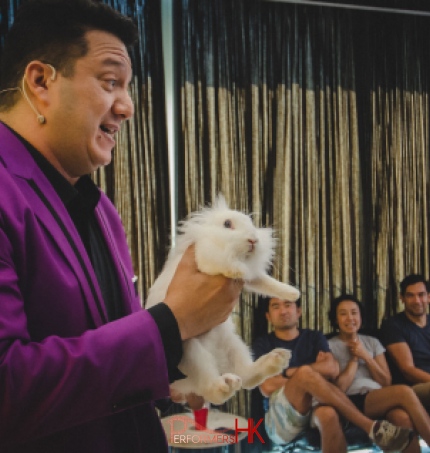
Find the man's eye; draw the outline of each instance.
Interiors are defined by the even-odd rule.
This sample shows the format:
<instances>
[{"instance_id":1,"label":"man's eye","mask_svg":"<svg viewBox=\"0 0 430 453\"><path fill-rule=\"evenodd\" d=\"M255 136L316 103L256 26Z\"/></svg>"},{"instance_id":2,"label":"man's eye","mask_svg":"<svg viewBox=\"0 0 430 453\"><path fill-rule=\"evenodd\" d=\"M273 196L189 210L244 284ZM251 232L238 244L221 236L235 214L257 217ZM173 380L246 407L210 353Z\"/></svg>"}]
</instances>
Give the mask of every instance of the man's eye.
<instances>
[{"instance_id":1,"label":"man's eye","mask_svg":"<svg viewBox=\"0 0 430 453\"><path fill-rule=\"evenodd\" d=\"M108 79L110 80L105 80L105 86L109 89L114 89L117 84L117 80L113 79Z\"/></svg>"}]
</instances>

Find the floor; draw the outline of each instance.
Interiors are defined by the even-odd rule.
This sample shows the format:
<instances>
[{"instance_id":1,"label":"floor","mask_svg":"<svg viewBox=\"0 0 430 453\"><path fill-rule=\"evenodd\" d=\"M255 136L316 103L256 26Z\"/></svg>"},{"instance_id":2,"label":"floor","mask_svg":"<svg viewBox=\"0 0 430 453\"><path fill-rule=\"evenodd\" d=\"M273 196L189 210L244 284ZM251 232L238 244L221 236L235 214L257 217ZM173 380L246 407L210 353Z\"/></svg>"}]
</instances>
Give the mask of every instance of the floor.
<instances>
[{"instance_id":1,"label":"floor","mask_svg":"<svg viewBox=\"0 0 430 453\"><path fill-rule=\"evenodd\" d=\"M261 446L251 445L246 443L242 441L241 445L230 445L229 447L204 449L183 449L173 448L169 447L169 453L184 453L192 451L196 453L266 453L281 453L285 451L276 447L269 449L265 448L261 449ZM380 453L383 451L376 447L373 449L365 449L353 450L354 453ZM430 453L430 449L422 440L421 445L421 453ZM311 450L294 449L291 453L309 452ZM318 453L320 450L314 450L314 453Z\"/></svg>"},{"instance_id":2,"label":"floor","mask_svg":"<svg viewBox=\"0 0 430 453\"><path fill-rule=\"evenodd\" d=\"M199 442L200 445L193 444L194 440L198 432L193 432L192 442L190 442L186 445L178 445L174 447L169 447L169 453L184 453L192 451L198 453L287 453L293 453L308 452L321 453L320 449L303 448L287 449L270 445L270 440L263 434L264 440L267 442L263 444L255 435L253 437L255 441L248 443L248 437L245 432L239 435L243 438L237 445L228 440L222 445L218 444L215 448L206 444L206 448L199 448L201 444L201 439ZM348 450L355 453L381 453L382 451L378 447L358 449L359 448ZM421 453L430 453L430 449L421 439ZM184 413L178 413L166 418L162 418L162 422L169 422L169 418L176 419ZM184 422L182 420L181 430L177 432L183 433ZM224 420L221 426L230 426ZM212 411L219 415L224 413L217 411ZM224 434L231 434L226 432L225 428L221 432ZM172 429L178 427L175 425L171 425ZM163 425L165 429L170 432L167 428ZM312 436L306 438L309 440ZM230 439L231 435L226 438ZM210 414L213 415L211 410ZM191 414L185 414L189 416Z\"/></svg>"},{"instance_id":3,"label":"floor","mask_svg":"<svg viewBox=\"0 0 430 453\"><path fill-rule=\"evenodd\" d=\"M366 448L366 449L353 450L354 453L371 453L382 452L382 450L377 447L371 449ZM430 453L430 449L424 441L420 441L421 447L421 453ZM275 448L273 449L262 449L264 450L260 453L280 453L284 450ZM304 451L300 449L295 449L292 453L299 453ZM241 453L247 453L247 451L246 447L241 449ZM317 451L314 452L317 453Z\"/></svg>"}]
</instances>

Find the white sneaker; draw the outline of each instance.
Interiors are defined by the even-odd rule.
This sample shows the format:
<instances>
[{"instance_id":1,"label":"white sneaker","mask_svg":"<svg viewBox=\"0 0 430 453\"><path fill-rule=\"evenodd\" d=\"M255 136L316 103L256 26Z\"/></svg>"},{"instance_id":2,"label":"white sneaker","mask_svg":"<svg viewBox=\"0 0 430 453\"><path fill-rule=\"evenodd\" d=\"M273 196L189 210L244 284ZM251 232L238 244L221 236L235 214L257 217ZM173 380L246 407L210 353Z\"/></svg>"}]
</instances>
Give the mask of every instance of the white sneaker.
<instances>
[{"instance_id":1,"label":"white sneaker","mask_svg":"<svg viewBox=\"0 0 430 453\"><path fill-rule=\"evenodd\" d=\"M408 428L400 427L396 426L385 420L380 421L375 421L369 434L369 436L377 446L384 450L388 450L403 451L410 443L413 437L413 431Z\"/></svg>"}]
</instances>

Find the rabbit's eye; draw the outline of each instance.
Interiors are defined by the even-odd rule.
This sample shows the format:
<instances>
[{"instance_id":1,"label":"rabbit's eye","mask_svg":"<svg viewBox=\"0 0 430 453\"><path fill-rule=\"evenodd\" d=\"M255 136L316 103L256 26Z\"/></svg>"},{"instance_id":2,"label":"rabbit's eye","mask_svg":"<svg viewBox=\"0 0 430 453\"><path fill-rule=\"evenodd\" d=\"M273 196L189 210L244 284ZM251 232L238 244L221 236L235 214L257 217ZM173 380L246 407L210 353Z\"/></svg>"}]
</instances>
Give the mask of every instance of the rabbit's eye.
<instances>
[{"instance_id":1,"label":"rabbit's eye","mask_svg":"<svg viewBox=\"0 0 430 453\"><path fill-rule=\"evenodd\" d=\"M225 228L231 228L233 227L232 222L231 220L225 220L224 225Z\"/></svg>"}]
</instances>

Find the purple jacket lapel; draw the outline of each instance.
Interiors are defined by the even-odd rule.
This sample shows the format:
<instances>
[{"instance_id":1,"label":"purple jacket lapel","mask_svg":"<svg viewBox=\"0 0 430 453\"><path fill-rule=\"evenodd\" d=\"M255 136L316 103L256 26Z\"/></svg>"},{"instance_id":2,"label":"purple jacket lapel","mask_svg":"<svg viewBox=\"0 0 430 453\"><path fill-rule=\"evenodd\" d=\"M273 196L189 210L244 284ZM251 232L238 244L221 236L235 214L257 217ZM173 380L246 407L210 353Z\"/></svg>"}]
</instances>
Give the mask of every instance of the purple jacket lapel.
<instances>
[{"instance_id":1,"label":"purple jacket lapel","mask_svg":"<svg viewBox=\"0 0 430 453\"><path fill-rule=\"evenodd\" d=\"M121 257L125 252L128 257L128 250L120 250L119 248L121 243L126 243L126 238L123 238L125 241L118 241L118 234L124 235L122 230L117 232L112 231L111 226L106 219L105 209L109 209L107 205L102 208L104 196L102 196L101 202L96 209L96 217L99 223L104 239L113 258L113 262L117 272L118 278L118 282L120 286L121 292L124 296L123 298L125 314L128 314L140 309L140 300L138 304L132 302L139 299L135 290L134 283L127 277L133 269L128 269L126 263L124 263Z\"/></svg>"},{"instance_id":2,"label":"purple jacket lapel","mask_svg":"<svg viewBox=\"0 0 430 453\"><path fill-rule=\"evenodd\" d=\"M64 256L64 263L58 263L59 266L71 266L79 281L90 313L96 327L106 322L107 317L100 289L88 255L77 231L63 203L43 173L39 168L21 141L2 124L0 124L0 141L2 145L0 149L0 158L9 170L11 174L15 176L24 196L30 201L38 218L48 234L53 240Z\"/></svg>"}]
</instances>

